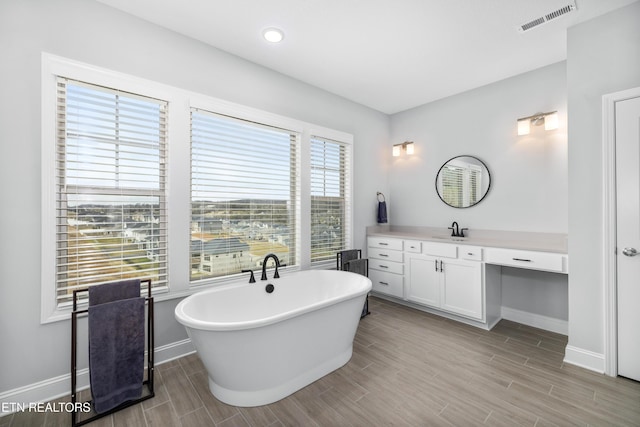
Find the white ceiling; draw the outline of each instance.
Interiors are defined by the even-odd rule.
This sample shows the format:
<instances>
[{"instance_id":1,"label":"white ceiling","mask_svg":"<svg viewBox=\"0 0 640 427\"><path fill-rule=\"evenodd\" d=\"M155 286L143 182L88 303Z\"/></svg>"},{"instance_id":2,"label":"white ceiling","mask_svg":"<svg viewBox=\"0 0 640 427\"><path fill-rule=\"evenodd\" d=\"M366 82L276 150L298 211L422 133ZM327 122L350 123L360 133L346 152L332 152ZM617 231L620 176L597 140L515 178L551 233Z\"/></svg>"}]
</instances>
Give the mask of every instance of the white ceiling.
<instances>
[{"instance_id":1,"label":"white ceiling","mask_svg":"<svg viewBox=\"0 0 640 427\"><path fill-rule=\"evenodd\" d=\"M571 0L228 0L97 0L103 3L343 97L388 114L404 110L566 59L566 28L638 0L575 0L576 10L523 33L516 31L520 25L570 4ZM267 43L260 34L266 27L278 27L286 33L284 41L276 45Z\"/></svg>"}]
</instances>

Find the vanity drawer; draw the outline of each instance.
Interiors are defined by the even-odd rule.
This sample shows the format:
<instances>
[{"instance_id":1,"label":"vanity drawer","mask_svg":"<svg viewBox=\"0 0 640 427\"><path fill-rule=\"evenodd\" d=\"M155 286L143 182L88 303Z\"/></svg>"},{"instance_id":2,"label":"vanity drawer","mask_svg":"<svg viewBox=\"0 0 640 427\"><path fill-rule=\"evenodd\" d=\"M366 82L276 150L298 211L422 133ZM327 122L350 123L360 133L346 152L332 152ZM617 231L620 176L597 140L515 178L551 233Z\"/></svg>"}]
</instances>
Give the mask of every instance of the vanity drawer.
<instances>
[{"instance_id":1,"label":"vanity drawer","mask_svg":"<svg viewBox=\"0 0 640 427\"><path fill-rule=\"evenodd\" d=\"M372 290L378 292L394 296L400 298L404 298L403 285L403 276L382 271L374 271L370 271L369 277L372 282Z\"/></svg>"},{"instance_id":2,"label":"vanity drawer","mask_svg":"<svg viewBox=\"0 0 640 427\"><path fill-rule=\"evenodd\" d=\"M404 274L403 273L403 264L398 262L389 261L370 258L369 261L369 269L392 273L400 275Z\"/></svg>"},{"instance_id":3,"label":"vanity drawer","mask_svg":"<svg viewBox=\"0 0 640 427\"><path fill-rule=\"evenodd\" d=\"M404 243L404 247L406 252L415 253L421 253L422 249L421 243L420 241L412 240L405 240Z\"/></svg>"},{"instance_id":4,"label":"vanity drawer","mask_svg":"<svg viewBox=\"0 0 640 427\"><path fill-rule=\"evenodd\" d=\"M402 263L403 261L403 252L375 247L369 247L368 254L368 258L372 259L385 260Z\"/></svg>"},{"instance_id":5,"label":"vanity drawer","mask_svg":"<svg viewBox=\"0 0 640 427\"><path fill-rule=\"evenodd\" d=\"M422 254L440 257L453 258L457 258L457 246L452 244L429 242L422 242Z\"/></svg>"},{"instance_id":6,"label":"vanity drawer","mask_svg":"<svg viewBox=\"0 0 640 427\"><path fill-rule=\"evenodd\" d=\"M399 239L395 239L382 237L368 237L368 246L372 248L382 248L401 251L403 250L403 241Z\"/></svg>"},{"instance_id":7,"label":"vanity drawer","mask_svg":"<svg viewBox=\"0 0 640 427\"><path fill-rule=\"evenodd\" d=\"M493 248L486 248L485 253L485 262L492 264L547 271L565 273L564 264L564 255L556 253L527 251Z\"/></svg>"},{"instance_id":8,"label":"vanity drawer","mask_svg":"<svg viewBox=\"0 0 640 427\"><path fill-rule=\"evenodd\" d=\"M459 257L462 259L478 261L483 261L483 248L476 246L459 246Z\"/></svg>"}]
</instances>

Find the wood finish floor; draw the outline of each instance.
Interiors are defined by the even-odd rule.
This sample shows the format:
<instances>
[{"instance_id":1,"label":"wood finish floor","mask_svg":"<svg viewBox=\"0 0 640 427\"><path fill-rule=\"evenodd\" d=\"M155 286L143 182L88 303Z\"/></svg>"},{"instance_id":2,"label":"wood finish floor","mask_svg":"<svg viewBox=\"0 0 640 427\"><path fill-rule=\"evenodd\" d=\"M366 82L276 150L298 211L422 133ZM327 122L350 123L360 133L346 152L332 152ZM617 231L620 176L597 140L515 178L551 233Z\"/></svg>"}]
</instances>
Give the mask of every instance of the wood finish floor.
<instances>
[{"instance_id":1,"label":"wood finish floor","mask_svg":"<svg viewBox=\"0 0 640 427\"><path fill-rule=\"evenodd\" d=\"M565 336L502 320L492 331L485 331L371 297L370 306L372 314L361 320L354 346L354 355L347 365L279 402L256 408L237 408L219 402L209 393L206 372L195 354L156 367L156 397L90 424L90 426L221 426L455 426L640 426L640 383L620 378L612 378L562 363L567 340ZM69 414L17 414L0 418L0 426L69 426Z\"/></svg>"}]
</instances>

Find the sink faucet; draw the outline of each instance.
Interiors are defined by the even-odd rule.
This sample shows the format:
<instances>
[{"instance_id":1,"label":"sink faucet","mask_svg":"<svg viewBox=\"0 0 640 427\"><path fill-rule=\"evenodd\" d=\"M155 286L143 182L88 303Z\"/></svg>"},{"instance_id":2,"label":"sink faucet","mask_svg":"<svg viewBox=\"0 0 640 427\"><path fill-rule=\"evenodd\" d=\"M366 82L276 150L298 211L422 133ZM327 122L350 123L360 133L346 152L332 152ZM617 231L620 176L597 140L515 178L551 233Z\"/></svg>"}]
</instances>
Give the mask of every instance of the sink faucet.
<instances>
[{"instance_id":1,"label":"sink faucet","mask_svg":"<svg viewBox=\"0 0 640 427\"><path fill-rule=\"evenodd\" d=\"M280 263L278 258L275 254L271 253L267 255L266 255L263 261L262 267L262 271L261 280L267 280L266 267L267 269L267 262L269 258L273 258L275 263L275 272L273 278L279 278L278 268L280 265Z\"/></svg>"},{"instance_id":2,"label":"sink faucet","mask_svg":"<svg viewBox=\"0 0 640 427\"><path fill-rule=\"evenodd\" d=\"M455 220L450 227L447 228L452 230L451 238L452 237L460 237L459 232L459 226L457 222Z\"/></svg>"},{"instance_id":3,"label":"sink faucet","mask_svg":"<svg viewBox=\"0 0 640 427\"><path fill-rule=\"evenodd\" d=\"M464 235L464 231L469 229L468 228L464 228L460 229L458 224L455 220L450 227L447 228L452 230L451 238L452 237L465 237Z\"/></svg>"}]
</instances>

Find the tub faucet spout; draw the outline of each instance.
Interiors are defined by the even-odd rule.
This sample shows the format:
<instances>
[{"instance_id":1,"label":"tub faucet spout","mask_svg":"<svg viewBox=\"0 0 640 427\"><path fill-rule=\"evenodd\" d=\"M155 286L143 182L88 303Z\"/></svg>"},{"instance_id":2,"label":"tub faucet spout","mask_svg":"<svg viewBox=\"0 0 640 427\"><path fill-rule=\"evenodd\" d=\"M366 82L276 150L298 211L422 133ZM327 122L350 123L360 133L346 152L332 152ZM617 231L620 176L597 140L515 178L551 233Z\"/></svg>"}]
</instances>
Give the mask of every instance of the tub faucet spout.
<instances>
[{"instance_id":1,"label":"tub faucet spout","mask_svg":"<svg viewBox=\"0 0 640 427\"><path fill-rule=\"evenodd\" d=\"M267 280L266 267L267 269L267 262L269 258L273 258L273 259L275 263L275 270L273 278L279 278L278 268L280 265L280 263L278 258L275 254L271 253L267 255L266 255L263 261L262 267L262 271L261 280Z\"/></svg>"}]
</instances>

